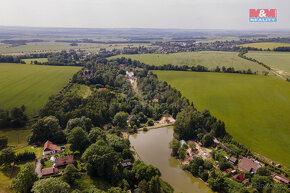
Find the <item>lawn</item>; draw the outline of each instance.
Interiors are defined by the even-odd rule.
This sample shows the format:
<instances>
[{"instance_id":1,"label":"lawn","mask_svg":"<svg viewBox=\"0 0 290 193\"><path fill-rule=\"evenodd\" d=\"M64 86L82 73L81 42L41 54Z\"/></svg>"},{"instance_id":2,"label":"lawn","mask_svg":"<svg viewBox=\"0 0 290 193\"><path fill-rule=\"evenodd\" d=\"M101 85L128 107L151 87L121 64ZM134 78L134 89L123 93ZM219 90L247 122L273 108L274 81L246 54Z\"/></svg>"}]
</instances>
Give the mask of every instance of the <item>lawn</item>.
<instances>
[{"instance_id":1,"label":"lawn","mask_svg":"<svg viewBox=\"0 0 290 193\"><path fill-rule=\"evenodd\" d=\"M269 42L262 42L258 43L254 43L244 44L240 46L247 47L251 47L255 48L268 49L273 50L274 48L281 47L289 47L290 45L290 44L285 43Z\"/></svg>"},{"instance_id":2,"label":"lawn","mask_svg":"<svg viewBox=\"0 0 290 193\"><path fill-rule=\"evenodd\" d=\"M149 54L127 55L122 55L111 57L113 58L122 57L122 56L133 59L138 60L146 64L159 66L160 65L168 64L179 65L184 65L195 66L200 65L208 67L210 69L215 69L216 66L223 67L221 66L229 67L233 67L237 70L248 70L249 68L253 71L257 71L262 72L267 70L261 66L253 62L238 57L238 52L233 52L211 51L202 51L200 52L189 52L170 54Z\"/></svg>"},{"instance_id":3,"label":"lawn","mask_svg":"<svg viewBox=\"0 0 290 193\"><path fill-rule=\"evenodd\" d=\"M69 91L71 93L75 95L82 96L80 97L86 98L92 94L92 91L90 87L85 85L77 84L73 84Z\"/></svg>"},{"instance_id":4,"label":"lawn","mask_svg":"<svg viewBox=\"0 0 290 193\"><path fill-rule=\"evenodd\" d=\"M40 62L41 63L48 62L48 59L46 58L33 58L31 59L22 59L22 61L23 61L27 64L31 64L31 62L36 61Z\"/></svg>"},{"instance_id":5,"label":"lawn","mask_svg":"<svg viewBox=\"0 0 290 193\"><path fill-rule=\"evenodd\" d=\"M290 111L290 90L289 83L276 77L248 75L217 73L180 72L174 71L154 71L158 76L160 80L166 81L171 85L181 91L184 96L193 101L198 110L209 109L212 114L225 122L227 131L237 140L251 149L264 155L289 167L290 165L290 123L289 119Z\"/></svg>"},{"instance_id":6,"label":"lawn","mask_svg":"<svg viewBox=\"0 0 290 193\"><path fill-rule=\"evenodd\" d=\"M39 109L45 104L50 96L58 92L70 79L73 75L75 73L81 69L80 67L60 66L46 66L26 64L6 63L0 63L0 109L10 109L16 106L26 105L27 109L27 113L30 115L36 114Z\"/></svg>"},{"instance_id":7,"label":"lawn","mask_svg":"<svg viewBox=\"0 0 290 193\"><path fill-rule=\"evenodd\" d=\"M281 74L287 77L290 77L290 53L288 52L250 52L246 54L246 56L254 58L268 65L276 71Z\"/></svg>"}]
</instances>

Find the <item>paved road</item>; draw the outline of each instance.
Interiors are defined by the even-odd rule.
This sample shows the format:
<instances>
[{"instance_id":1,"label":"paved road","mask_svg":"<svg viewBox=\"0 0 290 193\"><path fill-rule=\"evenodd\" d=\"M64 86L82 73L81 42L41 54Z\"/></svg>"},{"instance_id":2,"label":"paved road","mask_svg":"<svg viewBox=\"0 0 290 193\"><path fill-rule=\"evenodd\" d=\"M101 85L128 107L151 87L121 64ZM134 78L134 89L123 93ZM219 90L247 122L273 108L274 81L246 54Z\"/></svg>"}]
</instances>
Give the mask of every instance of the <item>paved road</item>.
<instances>
[{"instance_id":1,"label":"paved road","mask_svg":"<svg viewBox=\"0 0 290 193\"><path fill-rule=\"evenodd\" d=\"M35 171L38 175L39 178L42 177L41 168L41 159L36 159L35 162Z\"/></svg>"}]
</instances>

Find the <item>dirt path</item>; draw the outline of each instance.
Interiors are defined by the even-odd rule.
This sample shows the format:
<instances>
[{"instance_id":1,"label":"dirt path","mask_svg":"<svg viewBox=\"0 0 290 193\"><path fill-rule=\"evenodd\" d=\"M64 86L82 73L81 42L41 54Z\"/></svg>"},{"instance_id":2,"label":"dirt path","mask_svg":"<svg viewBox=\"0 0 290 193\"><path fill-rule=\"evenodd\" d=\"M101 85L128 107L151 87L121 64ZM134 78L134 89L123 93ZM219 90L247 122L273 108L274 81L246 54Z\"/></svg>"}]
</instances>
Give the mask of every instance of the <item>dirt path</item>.
<instances>
[{"instance_id":1,"label":"dirt path","mask_svg":"<svg viewBox=\"0 0 290 193\"><path fill-rule=\"evenodd\" d=\"M40 159L36 159L35 162L35 171L40 179L41 176L42 178L41 167L41 159L39 158Z\"/></svg>"},{"instance_id":2,"label":"dirt path","mask_svg":"<svg viewBox=\"0 0 290 193\"><path fill-rule=\"evenodd\" d=\"M137 82L137 78L138 77L134 78L133 86L133 90L137 93L135 94L138 94L138 87Z\"/></svg>"}]
</instances>

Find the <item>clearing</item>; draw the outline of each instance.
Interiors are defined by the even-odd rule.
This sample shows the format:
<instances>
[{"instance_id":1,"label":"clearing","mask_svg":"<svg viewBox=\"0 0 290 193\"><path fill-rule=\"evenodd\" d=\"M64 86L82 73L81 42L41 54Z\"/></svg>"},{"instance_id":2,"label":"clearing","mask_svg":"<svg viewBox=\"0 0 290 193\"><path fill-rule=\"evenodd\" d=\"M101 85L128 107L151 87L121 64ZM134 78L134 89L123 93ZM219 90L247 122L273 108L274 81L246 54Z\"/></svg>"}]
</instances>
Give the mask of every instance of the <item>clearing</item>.
<instances>
[{"instance_id":1,"label":"clearing","mask_svg":"<svg viewBox=\"0 0 290 193\"><path fill-rule=\"evenodd\" d=\"M60 66L55 66L33 65L29 64L7 63L0 63L0 109L10 109L17 106L25 105L27 110L28 115L36 114L39 109L45 104L50 96L57 93L60 89L68 83L73 74L80 70L82 67Z\"/></svg>"},{"instance_id":2,"label":"clearing","mask_svg":"<svg viewBox=\"0 0 290 193\"><path fill-rule=\"evenodd\" d=\"M187 52L171 54L147 54L125 55L120 55L112 57L113 58L125 57L140 61L146 64L159 66L164 64L181 65L195 66L200 65L207 67L211 70L216 68L217 66L222 67L222 66L229 67L233 67L237 70L247 70L250 68L253 72L258 71L258 72L267 71L267 69L253 62L238 57L239 52L233 52L211 51L201 51L199 52Z\"/></svg>"},{"instance_id":3,"label":"clearing","mask_svg":"<svg viewBox=\"0 0 290 193\"><path fill-rule=\"evenodd\" d=\"M290 159L288 155L290 154L290 123L289 119L290 107L290 90L289 83L276 77L268 76L247 75L219 73L167 71L154 71L162 81L166 81L172 86L180 90L182 94L190 100L194 102L195 106L200 110L209 109L212 114L225 122L227 131L238 141L251 149L264 155L289 167L290 165Z\"/></svg>"},{"instance_id":4,"label":"clearing","mask_svg":"<svg viewBox=\"0 0 290 193\"><path fill-rule=\"evenodd\" d=\"M30 59L22 59L22 61L23 61L27 64L31 64L31 62L37 61L41 63L46 62L48 62L48 59L46 58L32 58Z\"/></svg>"}]
</instances>

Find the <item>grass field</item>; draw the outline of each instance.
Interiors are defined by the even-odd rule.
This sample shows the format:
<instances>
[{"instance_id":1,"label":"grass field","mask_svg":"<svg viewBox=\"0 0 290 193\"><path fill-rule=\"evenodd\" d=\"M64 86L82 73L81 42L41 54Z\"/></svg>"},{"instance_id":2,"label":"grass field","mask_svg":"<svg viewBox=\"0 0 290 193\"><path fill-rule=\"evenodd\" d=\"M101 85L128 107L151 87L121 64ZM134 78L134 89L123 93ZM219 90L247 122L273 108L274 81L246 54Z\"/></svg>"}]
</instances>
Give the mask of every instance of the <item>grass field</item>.
<instances>
[{"instance_id":1,"label":"grass field","mask_svg":"<svg viewBox=\"0 0 290 193\"><path fill-rule=\"evenodd\" d=\"M111 57L114 58L120 57L122 56L133 59L138 60L146 64L155 65L157 66L167 64L180 65L184 65L195 66L200 65L208 67L210 69L215 69L217 65L220 67L224 66L229 67L233 67L237 70L246 70L250 68L253 71L260 71L258 72L266 71L266 69L259 65L250 61L243 59L239 57L237 52L232 52L210 51L202 51L200 52L191 52L171 54L149 54L127 55L122 55Z\"/></svg>"},{"instance_id":2,"label":"grass field","mask_svg":"<svg viewBox=\"0 0 290 193\"><path fill-rule=\"evenodd\" d=\"M289 119L290 109L290 90L289 83L280 79L273 77L250 75L211 73L186 72L168 71L154 71L158 76L160 80L166 81L171 85L181 91L183 95L191 100L199 110L209 109L213 115L224 121L225 121L227 130L233 137L241 143L247 146L253 150L262 154L289 167L290 165L290 123Z\"/></svg>"},{"instance_id":3,"label":"grass field","mask_svg":"<svg viewBox=\"0 0 290 193\"><path fill-rule=\"evenodd\" d=\"M255 48L268 49L273 50L274 48L281 47L290 47L290 44L284 43L268 42L262 42L258 43L254 43L244 44L240 46L247 47L251 47Z\"/></svg>"},{"instance_id":4,"label":"grass field","mask_svg":"<svg viewBox=\"0 0 290 193\"><path fill-rule=\"evenodd\" d=\"M268 65L276 71L281 74L287 77L290 77L290 53L288 52L250 52L246 54L246 56L254 58Z\"/></svg>"},{"instance_id":5,"label":"grass field","mask_svg":"<svg viewBox=\"0 0 290 193\"><path fill-rule=\"evenodd\" d=\"M70 93L81 96L81 97L86 98L92 94L92 92L91 88L85 85L77 84L73 84L73 85L70 89Z\"/></svg>"},{"instance_id":6,"label":"grass field","mask_svg":"<svg viewBox=\"0 0 290 193\"><path fill-rule=\"evenodd\" d=\"M35 113L48 101L48 97L58 92L69 80L77 71L81 69L80 67L58 66L46 66L25 64L7 63L0 63L0 109L10 109L16 106L26 105L27 109L27 113L30 115Z\"/></svg>"},{"instance_id":7,"label":"grass field","mask_svg":"<svg viewBox=\"0 0 290 193\"><path fill-rule=\"evenodd\" d=\"M135 47L143 46L147 47L152 45L148 44L136 44L138 43L130 44L107 44L87 43L80 43L76 46L71 46L70 43L66 43L50 41L48 42L27 43L27 45L13 46L6 44L0 44L0 53L3 54L17 54L15 55L22 54L38 53L53 52L58 52L64 50L76 49L80 49L85 50L89 52L94 52L100 50L100 48L105 48L109 50L116 49L120 49L124 47L131 46L137 46Z\"/></svg>"},{"instance_id":8,"label":"grass field","mask_svg":"<svg viewBox=\"0 0 290 193\"><path fill-rule=\"evenodd\" d=\"M31 61L37 61L41 63L48 62L48 59L46 58L35 58L31 59L22 59L22 61L23 61L27 64L31 64Z\"/></svg>"}]
</instances>

